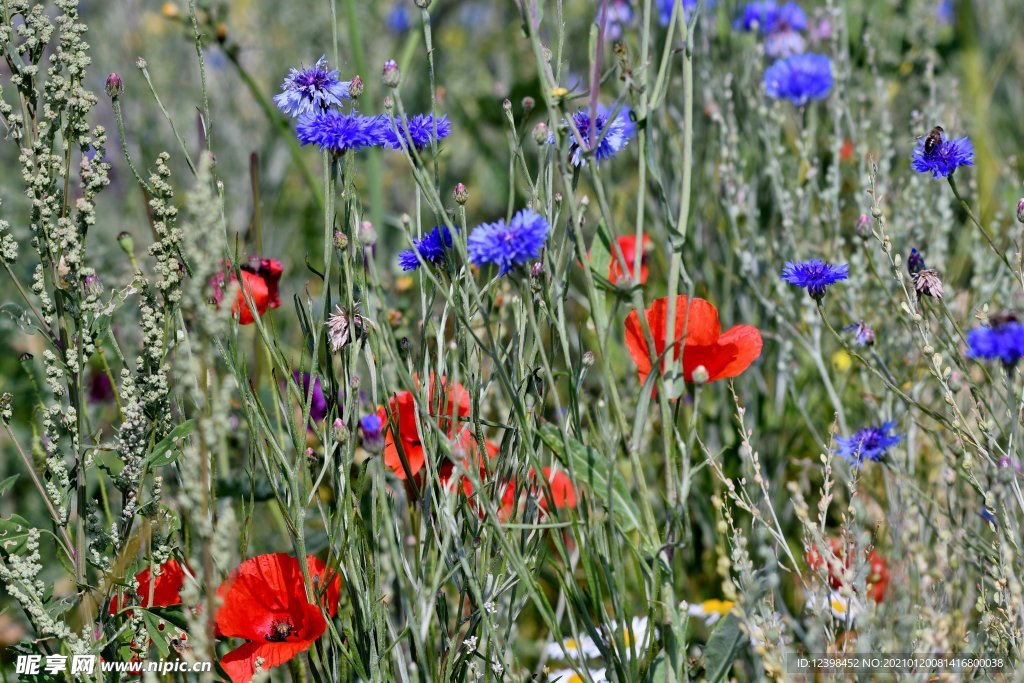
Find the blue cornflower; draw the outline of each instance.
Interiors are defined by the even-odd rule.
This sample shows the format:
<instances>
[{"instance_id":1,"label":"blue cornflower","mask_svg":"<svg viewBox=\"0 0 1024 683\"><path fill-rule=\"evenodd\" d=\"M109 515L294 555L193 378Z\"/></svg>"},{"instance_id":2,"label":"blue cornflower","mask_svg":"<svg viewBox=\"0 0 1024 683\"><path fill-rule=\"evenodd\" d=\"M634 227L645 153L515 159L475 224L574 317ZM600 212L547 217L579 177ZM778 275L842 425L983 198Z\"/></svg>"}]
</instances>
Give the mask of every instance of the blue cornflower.
<instances>
[{"instance_id":1,"label":"blue cornflower","mask_svg":"<svg viewBox=\"0 0 1024 683\"><path fill-rule=\"evenodd\" d=\"M993 513L987 506L983 504L979 513L982 518L987 522L994 526L998 526L998 523L997 519Z\"/></svg>"},{"instance_id":2,"label":"blue cornflower","mask_svg":"<svg viewBox=\"0 0 1024 683\"><path fill-rule=\"evenodd\" d=\"M550 227L546 219L541 215L531 209L525 209L516 213L509 224L503 220L478 226L468 238L468 253L473 263L479 266L494 264L499 266L499 274L503 275L509 272L514 266L524 264L537 257L545 245Z\"/></svg>"},{"instance_id":3,"label":"blue cornflower","mask_svg":"<svg viewBox=\"0 0 1024 683\"><path fill-rule=\"evenodd\" d=\"M805 29L807 25L807 13L795 2L788 2L777 9L770 21L765 26L764 31L770 33L787 30L801 31Z\"/></svg>"},{"instance_id":4,"label":"blue cornflower","mask_svg":"<svg viewBox=\"0 0 1024 683\"><path fill-rule=\"evenodd\" d=\"M1015 365L1024 355L1024 324L1013 319L991 327L978 327L969 332L967 338L967 357L975 359L1000 360L1008 367Z\"/></svg>"},{"instance_id":5,"label":"blue cornflower","mask_svg":"<svg viewBox=\"0 0 1024 683\"><path fill-rule=\"evenodd\" d=\"M392 122L385 119L383 130L382 146L397 150L401 150L410 144L419 150L431 144L434 139L435 117L429 114L420 114L410 118L396 119ZM451 124L447 119L446 114L436 119L436 131L438 140L445 138L450 134Z\"/></svg>"},{"instance_id":6,"label":"blue cornflower","mask_svg":"<svg viewBox=\"0 0 1024 683\"><path fill-rule=\"evenodd\" d=\"M920 139L912 155L912 168L921 173L931 173L934 178L951 176L959 166L973 166L973 145L967 136L948 140L943 133L941 140L930 153L925 151L925 138Z\"/></svg>"},{"instance_id":7,"label":"blue cornflower","mask_svg":"<svg viewBox=\"0 0 1024 683\"><path fill-rule=\"evenodd\" d=\"M611 119L612 110L600 104L596 113L594 131L594 142L600 141L594 155L598 162L608 158L612 158L626 146L635 133L635 125L630 118L630 109L624 106L620 108L616 117ZM572 117L572 121L586 145L587 150L591 147L589 109L580 109ZM569 130L570 144L569 148L571 163L578 167L586 165L584 150L578 143L575 135ZM554 134L549 136L549 143L554 143Z\"/></svg>"},{"instance_id":8,"label":"blue cornflower","mask_svg":"<svg viewBox=\"0 0 1024 683\"><path fill-rule=\"evenodd\" d=\"M805 49L806 42L801 32L807 27L807 15L801 7L792 1L780 7L766 27L764 48L767 55L774 58L781 58L802 53Z\"/></svg>"},{"instance_id":9,"label":"blue cornflower","mask_svg":"<svg viewBox=\"0 0 1024 683\"><path fill-rule=\"evenodd\" d=\"M674 4L675 5L681 4L684 19L688 18L689 14L695 10L697 6L697 0L657 0L657 9L659 17L659 23L663 26L668 25L671 19ZM709 10L713 8L715 4L715 0L706 0L703 6L705 10Z\"/></svg>"},{"instance_id":10,"label":"blue cornflower","mask_svg":"<svg viewBox=\"0 0 1024 683\"><path fill-rule=\"evenodd\" d=\"M773 24L778 13L778 7L774 0L759 0L749 3L744 6L740 14L734 21L734 29L749 32L757 31L762 32L767 31L769 26Z\"/></svg>"},{"instance_id":11,"label":"blue cornflower","mask_svg":"<svg viewBox=\"0 0 1024 683\"><path fill-rule=\"evenodd\" d=\"M634 11L629 0L612 0L606 7L607 15L605 18L605 36L607 40L617 41L621 38L626 28L634 19ZM602 19L600 8L597 13L596 22L600 23Z\"/></svg>"},{"instance_id":12,"label":"blue cornflower","mask_svg":"<svg viewBox=\"0 0 1024 683\"><path fill-rule=\"evenodd\" d=\"M824 296L829 286L848 278L849 270L848 263L834 266L817 259L812 259L805 262L786 262L781 278L789 283L806 289L812 298L820 301Z\"/></svg>"},{"instance_id":13,"label":"blue cornflower","mask_svg":"<svg viewBox=\"0 0 1024 683\"><path fill-rule=\"evenodd\" d=\"M274 102L282 112L291 117L298 117L315 114L341 104L341 100L348 97L349 82L339 81L339 71L330 69L324 55L312 67L300 69L292 68L282 84L282 92L274 96Z\"/></svg>"},{"instance_id":14,"label":"blue cornflower","mask_svg":"<svg viewBox=\"0 0 1024 683\"><path fill-rule=\"evenodd\" d=\"M789 56L779 60L765 70L764 79L767 95L772 98L786 98L798 106L804 106L811 100L819 100L825 98L831 89L833 81L831 67L831 61L827 55L809 53Z\"/></svg>"},{"instance_id":15,"label":"blue cornflower","mask_svg":"<svg viewBox=\"0 0 1024 683\"><path fill-rule=\"evenodd\" d=\"M385 445L385 441L382 429L382 421L379 415L371 413L361 418L359 424L364 448L370 452L377 452L382 451Z\"/></svg>"},{"instance_id":16,"label":"blue cornflower","mask_svg":"<svg viewBox=\"0 0 1024 683\"><path fill-rule=\"evenodd\" d=\"M326 150L338 152L380 145L383 141L388 122L383 116L364 116L356 113L344 114L334 110L327 110L317 114L301 118L297 126L297 139L304 145L315 144Z\"/></svg>"},{"instance_id":17,"label":"blue cornflower","mask_svg":"<svg viewBox=\"0 0 1024 683\"><path fill-rule=\"evenodd\" d=\"M438 264L444 260L446 252L453 244L453 238L448 226L437 226L421 238L414 241L414 248L402 251L397 258L399 263L405 271L418 269L421 264L420 258L427 263Z\"/></svg>"},{"instance_id":18,"label":"blue cornflower","mask_svg":"<svg viewBox=\"0 0 1024 683\"><path fill-rule=\"evenodd\" d=\"M387 14L386 21L389 30L399 34L404 33L411 28L411 20L407 6L404 2L396 2Z\"/></svg>"},{"instance_id":19,"label":"blue cornflower","mask_svg":"<svg viewBox=\"0 0 1024 683\"><path fill-rule=\"evenodd\" d=\"M897 434L889 434L895 427L894 422L887 422L878 427L867 427L860 430L849 437L837 437L836 441L838 445L837 453L846 459L852 464L860 465L866 459L877 462L881 461L887 450L901 441L902 436Z\"/></svg>"}]
</instances>

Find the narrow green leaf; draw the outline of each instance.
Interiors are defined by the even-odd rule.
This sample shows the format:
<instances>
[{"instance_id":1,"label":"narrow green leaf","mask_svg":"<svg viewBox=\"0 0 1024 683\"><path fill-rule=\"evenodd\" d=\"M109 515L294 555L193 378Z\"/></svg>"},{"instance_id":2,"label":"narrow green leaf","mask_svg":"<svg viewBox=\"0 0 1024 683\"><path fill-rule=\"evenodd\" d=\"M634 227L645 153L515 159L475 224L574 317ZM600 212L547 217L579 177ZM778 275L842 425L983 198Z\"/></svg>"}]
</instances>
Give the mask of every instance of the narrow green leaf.
<instances>
[{"instance_id":1,"label":"narrow green leaf","mask_svg":"<svg viewBox=\"0 0 1024 683\"><path fill-rule=\"evenodd\" d=\"M146 460L146 464L151 467L166 466L176 461L180 452L176 445L177 440L190 436L194 429L194 420L188 419L177 426L166 437L156 444Z\"/></svg>"}]
</instances>

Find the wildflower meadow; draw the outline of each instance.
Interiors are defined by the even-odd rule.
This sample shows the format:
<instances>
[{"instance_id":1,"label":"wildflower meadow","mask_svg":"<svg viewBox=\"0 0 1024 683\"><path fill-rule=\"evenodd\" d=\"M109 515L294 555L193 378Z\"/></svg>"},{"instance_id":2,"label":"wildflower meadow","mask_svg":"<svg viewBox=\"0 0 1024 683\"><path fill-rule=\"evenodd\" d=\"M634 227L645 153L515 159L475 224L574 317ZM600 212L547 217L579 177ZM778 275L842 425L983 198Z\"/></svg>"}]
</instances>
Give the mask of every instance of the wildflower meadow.
<instances>
[{"instance_id":1,"label":"wildflower meadow","mask_svg":"<svg viewBox=\"0 0 1024 683\"><path fill-rule=\"evenodd\" d=\"M1024 665L1024 496L1020 441L1024 393L1024 95L1024 14L1015 0L292 0L3 0L0 9L0 672L2 681L603 682L890 680L1020 680Z\"/></svg>"}]
</instances>

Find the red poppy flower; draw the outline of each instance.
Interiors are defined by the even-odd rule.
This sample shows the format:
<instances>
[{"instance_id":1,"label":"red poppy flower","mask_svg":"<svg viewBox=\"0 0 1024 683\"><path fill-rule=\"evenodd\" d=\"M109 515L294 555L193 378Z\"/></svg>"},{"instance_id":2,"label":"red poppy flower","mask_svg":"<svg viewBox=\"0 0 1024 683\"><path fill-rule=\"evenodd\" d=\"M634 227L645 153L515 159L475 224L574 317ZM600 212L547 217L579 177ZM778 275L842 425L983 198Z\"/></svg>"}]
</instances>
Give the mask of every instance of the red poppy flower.
<instances>
[{"instance_id":1,"label":"red poppy flower","mask_svg":"<svg viewBox=\"0 0 1024 683\"><path fill-rule=\"evenodd\" d=\"M466 428L458 435L453 448L453 455L460 453L465 455L461 460L462 467L468 470L474 466L478 467L482 481L487 475L486 463L478 456L478 443L472 430ZM454 462L448 460L439 466L438 479L443 489L450 491L454 489L453 478L457 475ZM464 474L459 479L462 492L467 498L471 498L474 492L472 481ZM492 458L496 456L500 450L499 446L490 441L485 441L485 446L487 457Z\"/></svg>"},{"instance_id":2,"label":"red poppy flower","mask_svg":"<svg viewBox=\"0 0 1024 683\"><path fill-rule=\"evenodd\" d=\"M281 553L256 556L240 564L221 585L217 593L222 602L215 619L218 635L239 638L249 641L221 658L220 665L234 683L248 683L254 675L258 659L263 670L281 665L306 649L325 632L327 624L320 606L307 600L301 566L295 557ZM325 565L314 556L306 556L307 567L327 612L334 617L340 597L340 579L335 573L324 592L327 570Z\"/></svg>"},{"instance_id":3,"label":"red poppy flower","mask_svg":"<svg viewBox=\"0 0 1024 683\"><path fill-rule=\"evenodd\" d=\"M240 324L245 325L252 324L255 320L255 315L246 298L250 297L257 313L262 316L268 309L280 307L279 281L283 272L283 265L275 259L255 259L249 263L239 267L242 283L238 288L235 301L232 308L232 313L238 316ZM226 280L224 274L214 277L212 284L215 301L219 304L223 298L224 285ZM232 271L227 281L232 283L238 280Z\"/></svg>"},{"instance_id":4,"label":"red poppy flower","mask_svg":"<svg viewBox=\"0 0 1024 683\"><path fill-rule=\"evenodd\" d=\"M571 479L566 472L548 467L543 467L542 472L550 487L551 493L551 501L556 509L571 508L577 505L577 495ZM515 481L510 481L505 491L502 502L502 511L506 518L510 518L518 503L517 487ZM529 495L538 497L538 506L545 511L549 511L549 504L548 497L545 491L539 484L531 485ZM535 470L530 470L528 477L531 482L535 482Z\"/></svg>"},{"instance_id":5,"label":"red poppy flower","mask_svg":"<svg viewBox=\"0 0 1024 683\"><path fill-rule=\"evenodd\" d=\"M613 283L617 283L622 279L631 279L635 277L634 268L636 249L636 237L631 235L617 237L617 241L622 252L628 268L629 275L625 276L616 254L612 252L609 266L608 279ZM640 243L642 250L639 283L646 283L648 276L648 268L646 264L646 254L650 246L650 238L644 234Z\"/></svg>"},{"instance_id":6,"label":"red poppy flower","mask_svg":"<svg viewBox=\"0 0 1024 683\"><path fill-rule=\"evenodd\" d=\"M849 138L845 139L840 151L840 161L847 162L853 159L855 151L852 141Z\"/></svg>"},{"instance_id":7,"label":"red poppy flower","mask_svg":"<svg viewBox=\"0 0 1024 683\"><path fill-rule=\"evenodd\" d=\"M708 373L708 381L737 377L762 353L762 339L759 331L751 325L736 325L722 335L717 309L706 300L695 298L691 300L680 294L677 298L674 332L674 341L681 341L685 326L686 335L684 344L675 344L673 354L677 361L682 354L684 379L692 382L694 369L702 365ZM653 369L637 311L633 310L625 321L625 340L628 351L638 367L640 381L644 382ZM656 356L663 354L666 348L665 337L668 298L664 297L653 302L652 307L646 310L645 315L656 344ZM662 371L665 359L661 360Z\"/></svg>"},{"instance_id":8,"label":"red poppy flower","mask_svg":"<svg viewBox=\"0 0 1024 683\"><path fill-rule=\"evenodd\" d=\"M154 581L150 568L146 568L134 576L138 585L135 594L138 599L136 603L141 607L161 607L181 604L180 591L185 581L185 573L181 565L175 559L171 559L159 566L159 572ZM112 615L117 614L128 602L127 598L116 596L110 601L109 611Z\"/></svg>"},{"instance_id":9,"label":"red poppy flower","mask_svg":"<svg viewBox=\"0 0 1024 683\"><path fill-rule=\"evenodd\" d=\"M867 555L869 566L869 573L866 583L868 596L877 603L882 601L888 588L890 577L886 561L874 550L870 550ZM845 572L849 567L849 559L844 560L845 554L842 541L836 537L829 540L830 551L835 561L828 566L830 586L834 589L839 589L845 580L849 582L849 577L845 577ZM812 547L806 551L806 558L812 571L817 571L826 566L825 561L817 549ZM833 565L837 562L843 564L839 569Z\"/></svg>"},{"instance_id":10,"label":"red poppy flower","mask_svg":"<svg viewBox=\"0 0 1024 683\"><path fill-rule=\"evenodd\" d=\"M394 425L387 422L388 412L384 407L378 407L378 416L383 424L388 423L385 439L384 462L401 479L405 480L410 473L414 478L424 466L425 460L421 436L417 430L416 419L416 406L414 396L410 391L402 391L395 394L390 400L390 409L398 428L398 439L409 467L409 473L406 472L396 443ZM444 406L438 417L438 424L451 438L460 426L459 420L452 420L453 413L456 417L467 417L470 412L470 394L461 384L453 383L449 389L447 379L443 377L436 384L431 374L430 396L432 412L439 406ZM438 390L443 394L438 396Z\"/></svg>"}]
</instances>

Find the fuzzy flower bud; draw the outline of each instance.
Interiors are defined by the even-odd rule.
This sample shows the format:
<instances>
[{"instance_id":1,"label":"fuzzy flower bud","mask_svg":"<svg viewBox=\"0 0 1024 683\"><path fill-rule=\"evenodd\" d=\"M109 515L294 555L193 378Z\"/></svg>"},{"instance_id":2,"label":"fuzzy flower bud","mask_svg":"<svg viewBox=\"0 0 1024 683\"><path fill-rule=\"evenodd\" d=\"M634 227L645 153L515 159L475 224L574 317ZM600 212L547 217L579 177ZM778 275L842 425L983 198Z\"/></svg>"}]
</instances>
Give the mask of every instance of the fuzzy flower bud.
<instances>
[{"instance_id":1,"label":"fuzzy flower bud","mask_svg":"<svg viewBox=\"0 0 1024 683\"><path fill-rule=\"evenodd\" d=\"M343 232L339 231L335 231L333 237L333 243L336 249L340 250L344 250L348 245L348 238Z\"/></svg>"},{"instance_id":2,"label":"fuzzy flower bud","mask_svg":"<svg viewBox=\"0 0 1024 683\"><path fill-rule=\"evenodd\" d=\"M540 145L547 144L549 136L548 126L542 122L536 125L533 130L532 135L535 142Z\"/></svg>"},{"instance_id":3,"label":"fuzzy flower bud","mask_svg":"<svg viewBox=\"0 0 1024 683\"><path fill-rule=\"evenodd\" d=\"M4 392L0 397L0 419L2 419L5 425L10 423L12 416L12 411L13 395L9 392Z\"/></svg>"},{"instance_id":4,"label":"fuzzy flower bud","mask_svg":"<svg viewBox=\"0 0 1024 683\"><path fill-rule=\"evenodd\" d=\"M401 81L401 76L399 68L395 60L390 59L385 62L382 74L382 81L385 86L391 88L397 88Z\"/></svg>"},{"instance_id":5,"label":"fuzzy flower bud","mask_svg":"<svg viewBox=\"0 0 1024 683\"><path fill-rule=\"evenodd\" d=\"M582 357L582 363L583 367L588 368L594 365L596 360L595 355L592 351L586 351Z\"/></svg>"},{"instance_id":6,"label":"fuzzy flower bud","mask_svg":"<svg viewBox=\"0 0 1024 683\"><path fill-rule=\"evenodd\" d=\"M377 240L377 235L373 223L369 221L363 221L360 226L358 234L360 242L367 247L371 247L375 245Z\"/></svg>"},{"instance_id":7,"label":"fuzzy flower bud","mask_svg":"<svg viewBox=\"0 0 1024 683\"><path fill-rule=\"evenodd\" d=\"M710 378L709 372L704 365L699 365L693 370L692 379L695 384L702 385L708 382Z\"/></svg>"},{"instance_id":8,"label":"fuzzy flower bud","mask_svg":"<svg viewBox=\"0 0 1024 683\"><path fill-rule=\"evenodd\" d=\"M107 76L105 88L107 95L113 99L117 99L124 91L124 86L123 81L119 74L115 72Z\"/></svg>"},{"instance_id":9,"label":"fuzzy flower bud","mask_svg":"<svg viewBox=\"0 0 1024 683\"><path fill-rule=\"evenodd\" d=\"M463 206L468 202L469 194L467 186L461 182L456 184L453 191L453 198L455 202L461 206Z\"/></svg>"},{"instance_id":10,"label":"fuzzy flower bud","mask_svg":"<svg viewBox=\"0 0 1024 683\"><path fill-rule=\"evenodd\" d=\"M866 214L861 214L858 218L855 226L856 234L862 238L866 238L871 235L870 224L870 217Z\"/></svg>"},{"instance_id":11,"label":"fuzzy flower bud","mask_svg":"<svg viewBox=\"0 0 1024 683\"><path fill-rule=\"evenodd\" d=\"M358 75L354 75L349 83L348 90L348 94L350 98L355 99L359 98L364 93L364 85L360 76Z\"/></svg>"},{"instance_id":12,"label":"fuzzy flower bud","mask_svg":"<svg viewBox=\"0 0 1024 683\"><path fill-rule=\"evenodd\" d=\"M384 447L384 439L381 421L377 414L370 414L360 419L360 430L363 446L368 451L374 453L382 451Z\"/></svg>"}]
</instances>

